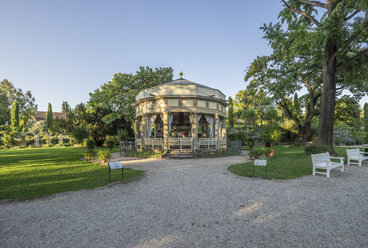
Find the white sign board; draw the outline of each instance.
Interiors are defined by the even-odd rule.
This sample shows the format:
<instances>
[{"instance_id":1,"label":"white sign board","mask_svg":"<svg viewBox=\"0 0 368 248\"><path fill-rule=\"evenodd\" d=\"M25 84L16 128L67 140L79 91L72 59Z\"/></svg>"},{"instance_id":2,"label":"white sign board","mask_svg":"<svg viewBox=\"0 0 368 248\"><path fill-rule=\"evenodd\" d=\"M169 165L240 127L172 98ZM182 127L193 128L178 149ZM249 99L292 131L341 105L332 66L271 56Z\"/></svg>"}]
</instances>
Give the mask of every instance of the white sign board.
<instances>
[{"instance_id":1,"label":"white sign board","mask_svg":"<svg viewBox=\"0 0 368 248\"><path fill-rule=\"evenodd\" d=\"M109 165L110 169L120 169L124 167L122 165L121 162L118 161L116 162L109 162Z\"/></svg>"},{"instance_id":2,"label":"white sign board","mask_svg":"<svg viewBox=\"0 0 368 248\"><path fill-rule=\"evenodd\" d=\"M266 166L267 162L267 160L263 160L257 159L254 161L254 165L261 166Z\"/></svg>"}]
</instances>

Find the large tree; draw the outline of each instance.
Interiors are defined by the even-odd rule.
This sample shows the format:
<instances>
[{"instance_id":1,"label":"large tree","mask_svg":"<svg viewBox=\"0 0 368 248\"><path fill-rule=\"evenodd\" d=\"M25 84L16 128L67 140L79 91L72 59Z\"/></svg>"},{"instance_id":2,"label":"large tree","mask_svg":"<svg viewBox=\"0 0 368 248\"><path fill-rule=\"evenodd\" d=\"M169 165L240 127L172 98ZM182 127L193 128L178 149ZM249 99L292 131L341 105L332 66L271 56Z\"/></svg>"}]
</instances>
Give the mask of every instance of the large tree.
<instances>
[{"instance_id":1,"label":"large tree","mask_svg":"<svg viewBox=\"0 0 368 248\"><path fill-rule=\"evenodd\" d=\"M115 74L112 80L102 85L100 89L96 89L93 93L90 93L90 98L87 104L88 113L98 112L98 118L100 118L103 123L110 124L119 121L124 123L124 128L132 132L132 125L134 114L133 102L135 101L135 97L141 90L171 81L173 78L173 68L157 68L153 69L148 67L140 67L138 71L134 74L128 73L119 73Z\"/></svg>"},{"instance_id":2,"label":"large tree","mask_svg":"<svg viewBox=\"0 0 368 248\"><path fill-rule=\"evenodd\" d=\"M9 107L15 102L13 101L17 101L19 106L20 122L20 126L23 130L24 129L28 127L28 122L34 117L37 110L37 106L35 103L35 99L32 95L30 91L26 91L25 93L20 89L15 88L13 84L9 81L5 79L0 82L0 95L3 95L2 94L6 96L8 100L8 107ZM10 119L8 119L7 122L10 123ZM10 118L9 114L7 118Z\"/></svg>"},{"instance_id":3,"label":"large tree","mask_svg":"<svg viewBox=\"0 0 368 248\"><path fill-rule=\"evenodd\" d=\"M6 95L5 94L0 92L0 131L2 130L5 125L6 125L9 120L9 101Z\"/></svg>"},{"instance_id":4,"label":"large tree","mask_svg":"<svg viewBox=\"0 0 368 248\"><path fill-rule=\"evenodd\" d=\"M287 24L288 30L294 34L299 34L290 50L295 53L303 53L302 46L316 48L315 56L318 57L319 48L323 49L322 75L323 83L323 89L321 101L319 132L320 143L333 147L333 136L334 114L336 99L336 92L340 86L348 88L353 93L363 93L367 91L367 88L362 86L367 83L368 73L368 49L367 45L368 33L368 14L367 16L368 5L366 0L329 0L323 2L308 0L282 0L285 7L280 14L281 20ZM306 40L304 34L314 34L314 38Z\"/></svg>"},{"instance_id":5,"label":"large tree","mask_svg":"<svg viewBox=\"0 0 368 248\"><path fill-rule=\"evenodd\" d=\"M272 95L276 102L283 111L283 116L294 122L297 130L297 137L294 143L297 145L305 145L307 141L313 117L318 115L318 101L321 95L320 85L322 84L321 73L321 69L318 67L320 59L311 57L308 53L308 49L304 48L305 53L302 55L297 55L290 52L295 37L288 32L280 32L281 25L264 27L265 35L273 49L273 53L269 56L257 57L251 64L246 73L245 80L250 80L247 89L250 93L246 94L244 99L251 104L256 101L255 97L258 91L263 92L267 92ZM298 96L297 91L302 97Z\"/></svg>"}]
</instances>

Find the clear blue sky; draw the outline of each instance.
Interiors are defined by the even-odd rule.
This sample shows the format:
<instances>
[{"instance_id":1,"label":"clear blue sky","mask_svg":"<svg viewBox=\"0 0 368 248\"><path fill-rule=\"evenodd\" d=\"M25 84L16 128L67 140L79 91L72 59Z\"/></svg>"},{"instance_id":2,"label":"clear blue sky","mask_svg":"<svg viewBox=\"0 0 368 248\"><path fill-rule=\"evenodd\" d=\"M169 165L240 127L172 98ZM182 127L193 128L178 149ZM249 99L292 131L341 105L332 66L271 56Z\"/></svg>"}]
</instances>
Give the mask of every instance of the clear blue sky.
<instances>
[{"instance_id":1,"label":"clear blue sky","mask_svg":"<svg viewBox=\"0 0 368 248\"><path fill-rule=\"evenodd\" d=\"M0 28L1 32L0 45L0 80L7 78L18 88L32 91L40 110L46 110L50 101L54 111L60 111L62 101L68 101L72 107L81 102L86 102L89 98L88 94L112 78L115 72L135 72L139 66L162 67L173 67L176 79L180 71L184 71L184 78L219 89L228 96L234 96L238 90L245 88L244 75L246 69L256 56L269 54L270 50L259 27L264 23L275 22L282 6L278 0L240 1L179 1L175 0L115 1L66 0L62 1L12 0L1 0Z\"/></svg>"}]
</instances>

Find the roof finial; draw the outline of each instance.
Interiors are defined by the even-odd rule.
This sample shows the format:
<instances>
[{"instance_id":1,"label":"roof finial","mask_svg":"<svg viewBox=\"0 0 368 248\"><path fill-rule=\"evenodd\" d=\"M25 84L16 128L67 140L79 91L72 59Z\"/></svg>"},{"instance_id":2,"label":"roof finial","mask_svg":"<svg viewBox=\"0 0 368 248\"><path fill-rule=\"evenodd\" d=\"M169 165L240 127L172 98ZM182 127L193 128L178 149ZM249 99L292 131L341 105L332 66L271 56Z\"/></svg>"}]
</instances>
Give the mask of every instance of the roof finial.
<instances>
[{"instance_id":1,"label":"roof finial","mask_svg":"<svg viewBox=\"0 0 368 248\"><path fill-rule=\"evenodd\" d=\"M179 73L181 80L183 77L183 72L181 72Z\"/></svg>"}]
</instances>

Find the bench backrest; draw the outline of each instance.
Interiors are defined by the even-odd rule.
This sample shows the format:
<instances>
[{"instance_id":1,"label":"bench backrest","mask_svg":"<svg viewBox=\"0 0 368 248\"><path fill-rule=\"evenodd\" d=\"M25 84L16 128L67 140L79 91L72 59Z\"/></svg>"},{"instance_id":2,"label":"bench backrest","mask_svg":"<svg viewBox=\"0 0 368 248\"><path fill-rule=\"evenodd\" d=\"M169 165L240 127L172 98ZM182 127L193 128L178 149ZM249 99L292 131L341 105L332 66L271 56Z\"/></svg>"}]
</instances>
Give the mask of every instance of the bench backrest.
<instances>
[{"instance_id":1,"label":"bench backrest","mask_svg":"<svg viewBox=\"0 0 368 248\"><path fill-rule=\"evenodd\" d=\"M328 152L324 153L316 154L311 154L312 162L314 164L320 162L330 162L330 156Z\"/></svg>"},{"instance_id":2,"label":"bench backrest","mask_svg":"<svg viewBox=\"0 0 368 248\"><path fill-rule=\"evenodd\" d=\"M355 149L347 149L346 152L347 150L347 155L350 157L360 157L360 152L359 148Z\"/></svg>"}]
</instances>

